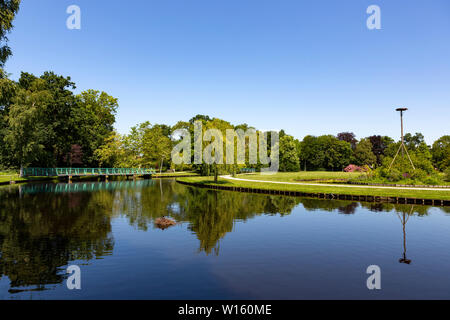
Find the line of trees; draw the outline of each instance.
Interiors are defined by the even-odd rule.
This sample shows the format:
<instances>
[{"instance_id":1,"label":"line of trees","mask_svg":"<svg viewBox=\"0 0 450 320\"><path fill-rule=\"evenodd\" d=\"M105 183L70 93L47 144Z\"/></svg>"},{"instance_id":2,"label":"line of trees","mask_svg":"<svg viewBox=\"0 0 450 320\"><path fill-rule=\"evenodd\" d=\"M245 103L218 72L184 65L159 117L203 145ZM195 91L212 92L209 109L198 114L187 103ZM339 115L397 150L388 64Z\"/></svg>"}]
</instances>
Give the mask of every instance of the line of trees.
<instances>
[{"instance_id":1,"label":"line of trees","mask_svg":"<svg viewBox=\"0 0 450 320\"><path fill-rule=\"evenodd\" d=\"M357 140L355 134L350 132L344 132L337 135L307 136L301 141L287 135L281 130L280 135L280 171L296 171L303 170L314 171L318 170L335 171L341 171L351 164L362 167L366 166L373 168L390 165L400 145L400 141L396 142L391 138L387 136L375 135ZM416 167L427 172L435 170L445 171L450 166L450 135L445 135L429 146L425 142L423 134L419 133L413 134L407 133L404 138L411 157Z\"/></svg>"},{"instance_id":2,"label":"line of trees","mask_svg":"<svg viewBox=\"0 0 450 320\"><path fill-rule=\"evenodd\" d=\"M69 166L90 166L97 167L99 163L95 151L104 144L113 131L118 103L117 99L110 96L106 93L93 90L87 90L78 95L74 94L75 85L69 77L64 77L51 72L46 72L39 77L23 72L17 82L9 79L3 74L0 84L0 90L2 94L0 105L0 141L2 142L0 150L0 166L14 168L31 166L46 167Z\"/></svg>"}]
</instances>

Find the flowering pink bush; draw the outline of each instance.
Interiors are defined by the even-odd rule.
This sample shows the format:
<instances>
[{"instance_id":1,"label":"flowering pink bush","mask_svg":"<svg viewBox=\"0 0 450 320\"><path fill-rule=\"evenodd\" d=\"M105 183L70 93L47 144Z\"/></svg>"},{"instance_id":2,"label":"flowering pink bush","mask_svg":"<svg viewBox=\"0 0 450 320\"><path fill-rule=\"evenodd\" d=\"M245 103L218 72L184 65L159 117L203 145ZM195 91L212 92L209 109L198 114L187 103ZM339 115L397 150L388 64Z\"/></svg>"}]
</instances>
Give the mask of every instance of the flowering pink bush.
<instances>
[{"instance_id":1,"label":"flowering pink bush","mask_svg":"<svg viewBox=\"0 0 450 320\"><path fill-rule=\"evenodd\" d=\"M351 164L345 168L344 171L347 172L368 172L367 167L360 167L356 165Z\"/></svg>"}]
</instances>

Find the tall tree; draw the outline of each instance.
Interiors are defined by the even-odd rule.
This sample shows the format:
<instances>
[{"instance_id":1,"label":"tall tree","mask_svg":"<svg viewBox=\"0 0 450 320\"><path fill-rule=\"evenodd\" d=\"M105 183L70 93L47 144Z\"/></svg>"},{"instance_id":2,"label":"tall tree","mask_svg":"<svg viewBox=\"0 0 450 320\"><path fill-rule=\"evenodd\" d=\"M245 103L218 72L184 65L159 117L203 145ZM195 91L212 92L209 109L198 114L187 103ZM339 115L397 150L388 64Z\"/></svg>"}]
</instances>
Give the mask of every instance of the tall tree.
<instances>
[{"instance_id":1,"label":"tall tree","mask_svg":"<svg viewBox=\"0 0 450 320\"><path fill-rule=\"evenodd\" d=\"M157 162L161 172L165 160L168 160L171 154L172 147L172 143L169 137L167 137L164 133L163 127L155 125L151 128L145 131L143 138L142 144L143 160L143 165L147 167L152 166Z\"/></svg>"},{"instance_id":2,"label":"tall tree","mask_svg":"<svg viewBox=\"0 0 450 320\"><path fill-rule=\"evenodd\" d=\"M350 143L338 140L335 136L329 135L318 136L320 137L308 136L305 137L301 144L301 159L303 164L310 170L341 170L350 163L352 152Z\"/></svg>"},{"instance_id":3,"label":"tall tree","mask_svg":"<svg viewBox=\"0 0 450 320\"><path fill-rule=\"evenodd\" d=\"M404 141L408 149L415 150L421 146L425 143L424 135L421 133L415 133L413 136L411 133L407 133L404 137Z\"/></svg>"},{"instance_id":4,"label":"tall tree","mask_svg":"<svg viewBox=\"0 0 450 320\"><path fill-rule=\"evenodd\" d=\"M375 155L373 154L372 149L373 148L371 143L369 139L361 139L361 141L357 144L353 155L355 164L358 165L362 166L363 165L367 165L372 166L376 164L377 159Z\"/></svg>"},{"instance_id":5,"label":"tall tree","mask_svg":"<svg viewBox=\"0 0 450 320\"><path fill-rule=\"evenodd\" d=\"M357 141L356 136L353 132L342 132L337 135L337 138L341 141L345 141L351 144L352 149L355 149Z\"/></svg>"},{"instance_id":6,"label":"tall tree","mask_svg":"<svg viewBox=\"0 0 450 320\"><path fill-rule=\"evenodd\" d=\"M293 137L289 135L285 135L280 138L279 147L279 167L280 171L287 172L296 172L300 170L300 164L297 146Z\"/></svg>"},{"instance_id":7,"label":"tall tree","mask_svg":"<svg viewBox=\"0 0 450 320\"><path fill-rule=\"evenodd\" d=\"M114 131L113 131L109 137L105 139L104 144L96 150L94 153L98 160L100 166L103 167L117 168L118 167L130 167L129 160L126 153L121 135Z\"/></svg>"},{"instance_id":8,"label":"tall tree","mask_svg":"<svg viewBox=\"0 0 450 320\"><path fill-rule=\"evenodd\" d=\"M12 53L10 48L7 44L8 40L7 34L11 31L13 27L12 23L19 9L20 4L21 0L0 0L0 68L2 68L8 58Z\"/></svg>"},{"instance_id":9,"label":"tall tree","mask_svg":"<svg viewBox=\"0 0 450 320\"><path fill-rule=\"evenodd\" d=\"M450 167L450 135L446 135L442 137L433 143L432 150L433 162L436 167L443 171L448 168Z\"/></svg>"},{"instance_id":10,"label":"tall tree","mask_svg":"<svg viewBox=\"0 0 450 320\"><path fill-rule=\"evenodd\" d=\"M14 161L12 152L9 146L5 140L6 135L8 130L8 119L7 117L9 113L10 107L16 94L17 86L15 82L9 79L2 69L0 69L0 167L9 167L13 166Z\"/></svg>"},{"instance_id":11,"label":"tall tree","mask_svg":"<svg viewBox=\"0 0 450 320\"><path fill-rule=\"evenodd\" d=\"M110 96L106 93L95 90L87 90L77 96L77 103L73 110L73 114L72 121L76 135L74 138L82 148L84 161L85 165L92 166L97 166L96 156L94 155L94 151L101 147L106 139L112 134L114 121L118 106L118 100Z\"/></svg>"},{"instance_id":12,"label":"tall tree","mask_svg":"<svg viewBox=\"0 0 450 320\"><path fill-rule=\"evenodd\" d=\"M394 141L391 137L376 135L375 135L368 137L368 138L372 145L372 151L377 158L377 165L381 165L386 150L390 145L394 143Z\"/></svg>"},{"instance_id":13,"label":"tall tree","mask_svg":"<svg viewBox=\"0 0 450 320\"><path fill-rule=\"evenodd\" d=\"M35 79L25 88L19 88L11 106L8 117L8 130L5 136L5 142L11 147L11 151L14 156L15 163L22 167L27 166L32 163L42 163L44 165L52 162L46 149L46 143L53 136L53 132L47 128L43 120L46 114L46 110L51 102L51 93L47 90L45 81L41 79Z\"/></svg>"}]
</instances>

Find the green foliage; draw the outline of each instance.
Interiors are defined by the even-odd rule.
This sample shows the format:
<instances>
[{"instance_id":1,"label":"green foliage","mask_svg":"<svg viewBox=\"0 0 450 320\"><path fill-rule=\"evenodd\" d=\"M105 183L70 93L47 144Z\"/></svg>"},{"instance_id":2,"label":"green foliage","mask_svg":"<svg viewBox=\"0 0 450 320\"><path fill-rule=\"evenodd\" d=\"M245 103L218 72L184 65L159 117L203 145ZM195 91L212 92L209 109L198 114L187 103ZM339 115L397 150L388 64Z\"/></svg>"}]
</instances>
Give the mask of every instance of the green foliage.
<instances>
[{"instance_id":1,"label":"green foliage","mask_svg":"<svg viewBox=\"0 0 450 320\"><path fill-rule=\"evenodd\" d=\"M297 146L293 137L288 135L284 135L284 136L280 138L279 147L279 170L283 172L295 172L300 170L300 165L298 153Z\"/></svg>"},{"instance_id":2,"label":"green foliage","mask_svg":"<svg viewBox=\"0 0 450 320\"><path fill-rule=\"evenodd\" d=\"M365 165L374 166L376 163L377 159L375 155L372 150L373 148L372 144L369 139L363 139L356 145L353 156L353 161L355 165L361 166Z\"/></svg>"},{"instance_id":3,"label":"green foliage","mask_svg":"<svg viewBox=\"0 0 450 320\"><path fill-rule=\"evenodd\" d=\"M450 135L447 135L442 137L435 142L434 143L432 147L432 155L433 163L437 168L441 170L445 170L450 167Z\"/></svg>"},{"instance_id":4,"label":"green foliage","mask_svg":"<svg viewBox=\"0 0 450 320\"><path fill-rule=\"evenodd\" d=\"M389 182L400 184L439 185L444 182L433 166L432 161L432 155L430 149L425 142L422 133L416 133L415 135L405 134L405 143L408 155L404 149L400 149L401 142L390 144L385 151L385 156L382 161L382 166L373 172L373 176L366 179L370 182L382 183ZM395 161L392 165L393 158L397 155ZM411 160L414 166L411 165Z\"/></svg>"},{"instance_id":5,"label":"green foliage","mask_svg":"<svg viewBox=\"0 0 450 320\"><path fill-rule=\"evenodd\" d=\"M446 182L450 182L450 167L449 167L445 170L444 174L444 178Z\"/></svg>"},{"instance_id":6,"label":"green foliage","mask_svg":"<svg viewBox=\"0 0 450 320\"><path fill-rule=\"evenodd\" d=\"M45 80L36 78L28 83L26 87L20 86L10 108L8 116L7 131L4 138L6 143L9 147L17 164L21 166L26 166L34 162L39 162L45 165L53 165L46 151L46 142L50 140L53 142L53 133L50 128L46 128L47 122L46 117L52 100L51 93L47 90Z\"/></svg>"},{"instance_id":7,"label":"green foliage","mask_svg":"<svg viewBox=\"0 0 450 320\"><path fill-rule=\"evenodd\" d=\"M113 131L109 137L105 139L104 144L96 150L94 151L94 155L98 160L101 167L108 167L112 168L116 167L120 168L133 167L137 167L135 166L129 165L128 159L124 148L122 138L117 132Z\"/></svg>"},{"instance_id":8,"label":"green foliage","mask_svg":"<svg viewBox=\"0 0 450 320\"><path fill-rule=\"evenodd\" d=\"M142 164L144 167L148 167L152 166L159 161L162 163L157 167L162 167L165 160L169 160L170 158L172 147L172 142L168 135L164 135L165 132L170 134L170 130L164 131L164 127L160 125L155 125L144 132L142 143Z\"/></svg>"},{"instance_id":9,"label":"green foliage","mask_svg":"<svg viewBox=\"0 0 450 320\"><path fill-rule=\"evenodd\" d=\"M118 106L118 100L108 95L107 93L94 90L87 90L76 96L77 102L76 107L73 108L72 116L71 120L76 134L73 140L82 146L83 154L83 162L85 166L94 167L98 165L97 159L94 154L96 150L102 146L104 142L113 132L113 127Z\"/></svg>"},{"instance_id":10,"label":"green foliage","mask_svg":"<svg viewBox=\"0 0 450 320\"><path fill-rule=\"evenodd\" d=\"M374 179L370 180L373 182L391 182L401 184L414 184L437 185L442 184L442 180L436 171L434 170L430 160L427 156L418 149L409 151L410 156L416 169L414 170L406 154L402 156L400 153L390 170L389 168L393 158L387 156L383 161L383 166L374 171Z\"/></svg>"},{"instance_id":11,"label":"green foliage","mask_svg":"<svg viewBox=\"0 0 450 320\"><path fill-rule=\"evenodd\" d=\"M132 127L130 134L122 136L114 132L105 140L103 145L96 150L95 154L101 166L120 167L160 167L164 161L170 161L170 156L172 148L172 140L167 135L171 130L166 130L165 126L161 125L156 125L152 126L149 122L145 122L137 126Z\"/></svg>"},{"instance_id":12,"label":"green foliage","mask_svg":"<svg viewBox=\"0 0 450 320\"><path fill-rule=\"evenodd\" d=\"M59 76L52 72L45 72L40 78L28 73L23 73L17 83L4 78L0 80L0 87L8 89L0 98L2 105L0 112L0 137L4 143L0 151L0 160L3 165L12 167L27 166L49 167L60 166L68 166L74 164L89 166L96 166L97 162L94 153L112 132L117 106L117 100L103 92L92 90L85 91L78 96L73 95L74 84L69 77ZM74 157L80 158L74 162Z\"/></svg>"},{"instance_id":13,"label":"green foliage","mask_svg":"<svg viewBox=\"0 0 450 320\"><path fill-rule=\"evenodd\" d=\"M328 170L341 170L350 163L352 152L350 142L342 141L331 135L326 135L317 137L311 136L306 136L301 143L301 160L305 165L308 170L317 170L321 168Z\"/></svg>"},{"instance_id":14,"label":"green foliage","mask_svg":"<svg viewBox=\"0 0 450 320\"><path fill-rule=\"evenodd\" d=\"M376 156L377 160L377 164L379 167L382 163L385 153L386 149L395 141L391 138L386 136L376 135L374 135L367 138L371 143L372 145L372 151L375 156Z\"/></svg>"},{"instance_id":15,"label":"green foliage","mask_svg":"<svg viewBox=\"0 0 450 320\"><path fill-rule=\"evenodd\" d=\"M13 26L12 22L19 9L20 4L21 0L0 0L0 68L2 68L8 58L12 53L10 48L7 44L8 41L7 34L12 30Z\"/></svg>"}]
</instances>

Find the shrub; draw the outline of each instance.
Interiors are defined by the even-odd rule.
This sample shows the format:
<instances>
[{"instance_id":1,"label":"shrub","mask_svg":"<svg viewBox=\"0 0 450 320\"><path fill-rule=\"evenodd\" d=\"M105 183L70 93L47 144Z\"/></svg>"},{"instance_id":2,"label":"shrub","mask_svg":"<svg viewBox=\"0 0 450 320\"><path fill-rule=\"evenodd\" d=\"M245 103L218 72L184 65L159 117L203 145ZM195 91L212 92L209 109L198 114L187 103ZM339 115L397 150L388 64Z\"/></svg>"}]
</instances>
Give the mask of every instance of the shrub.
<instances>
[{"instance_id":1,"label":"shrub","mask_svg":"<svg viewBox=\"0 0 450 320\"><path fill-rule=\"evenodd\" d=\"M421 169L416 169L411 175L411 179L419 181L425 181L425 180L428 176L427 172Z\"/></svg>"},{"instance_id":2,"label":"shrub","mask_svg":"<svg viewBox=\"0 0 450 320\"><path fill-rule=\"evenodd\" d=\"M450 182L450 167L448 167L445 171L445 173L444 178L446 182Z\"/></svg>"},{"instance_id":3,"label":"shrub","mask_svg":"<svg viewBox=\"0 0 450 320\"><path fill-rule=\"evenodd\" d=\"M351 164L345 168L344 171L347 172L353 172L357 171L357 170L359 167L355 165Z\"/></svg>"},{"instance_id":4,"label":"shrub","mask_svg":"<svg viewBox=\"0 0 450 320\"><path fill-rule=\"evenodd\" d=\"M440 183L439 179L437 177L433 176L430 176L428 177L423 180L422 180L425 184L430 185L439 185Z\"/></svg>"},{"instance_id":5,"label":"shrub","mask_svg":"<svg viewBox=\"0 0 450 320\"><path fill-rule=\"evenodd\" d=\"M403 174L403 173L398 170L394 168L389 171L388 170L387 176L388 180L392 182L396 182L404 179Z\"/></svg>"},{"instance_id":6,"label":"shrub","mask_svg":"<svg viewBox=\"0 0 450 320\"><path fill-rule=\"evenodd\" d=\"M347 172L368 172L370 168L366 165L362 167L356 166L358 165L351 164L345 168L344 171Z\"/></svg>"}]
</instances>

